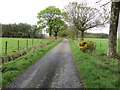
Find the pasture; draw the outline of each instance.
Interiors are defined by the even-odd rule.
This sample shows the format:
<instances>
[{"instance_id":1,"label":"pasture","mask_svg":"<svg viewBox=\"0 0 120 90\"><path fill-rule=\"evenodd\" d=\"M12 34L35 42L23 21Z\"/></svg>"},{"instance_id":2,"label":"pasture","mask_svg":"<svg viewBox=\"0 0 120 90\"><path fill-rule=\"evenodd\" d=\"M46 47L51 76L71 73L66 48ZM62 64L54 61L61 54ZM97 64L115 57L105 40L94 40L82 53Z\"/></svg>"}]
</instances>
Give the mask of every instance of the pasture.
<instances>
[{"instance_id":1,"label":"pasture","mask_svg":"<svg viewBox=\"0 0 120 90\"><path fill-rule=\"evenodd\" d=\"M35 39L21 38L1 38L2 42L2 50L0 52L2 55L2 56L7 55L11 55L19 51L21 51L26 50L26 49L31 47L34 46L35 46L41 43L47 42L50 40L44 39ZM5 55L6 47L6 41L7 43L7 52Z\"/></svg>"},{"instance_id":2,"label":"pasture","mask_svg":"<svg viewBox=\"0 0 120 90\"><path fill-rule=\"evenodd\" d=\"M108 39L102 39L90 38L85 38L85 41L91 41L95 42L96 48L96 50L99 50L105 53L107 53L108 45Z\"/></svg>"},{"instance_id":3,"label":"pasture","mask_svg":"<svg viewBox=\"0 0 120 90\"><path fill-rule=\"evenodd\" d=\"M96 50L101 51L104 53L107 53L108 49L108 39L104 39L94 38L85 38L85 41L91 41L95 42L96 48ZM120 56L120 39L118 39L117 44L117 51ZM79 40L79 39L78 38L78 40Z\"/></svg>"}]
</instances>

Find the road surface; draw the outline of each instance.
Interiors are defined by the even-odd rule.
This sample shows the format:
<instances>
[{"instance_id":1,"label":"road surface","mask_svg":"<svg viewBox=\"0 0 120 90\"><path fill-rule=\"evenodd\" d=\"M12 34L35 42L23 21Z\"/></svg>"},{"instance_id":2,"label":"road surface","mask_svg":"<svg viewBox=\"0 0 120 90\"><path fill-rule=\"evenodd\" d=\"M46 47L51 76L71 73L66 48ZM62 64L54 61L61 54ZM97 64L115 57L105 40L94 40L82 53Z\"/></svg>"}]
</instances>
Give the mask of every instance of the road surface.
<instances>
[{"instance_id":1,"label":"road surface","mask_svg":"<svg viewBox=\"0 0 120 90\"><path fill-rule=\"evenodd\" d=\"M83 88L83 85L81 84L81 80L80 80L78 72L75 64L74 61L71 51L70 44L69 46L68 40L64 40L44 56L40 59L33 65L29 68L21 75L15 79L12 83L7 86L7 88Z\"/></svg>"}]
</instances>

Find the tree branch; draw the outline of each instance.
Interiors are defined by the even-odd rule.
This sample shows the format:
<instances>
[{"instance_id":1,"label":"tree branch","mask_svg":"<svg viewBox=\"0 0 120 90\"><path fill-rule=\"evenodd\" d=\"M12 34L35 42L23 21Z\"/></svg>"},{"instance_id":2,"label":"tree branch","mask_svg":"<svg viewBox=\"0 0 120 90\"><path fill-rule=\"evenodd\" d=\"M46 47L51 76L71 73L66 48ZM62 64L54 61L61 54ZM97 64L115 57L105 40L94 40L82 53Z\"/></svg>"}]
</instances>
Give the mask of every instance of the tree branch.
<instances>
[{"instance_id":1,"label":"tree branch","mask_svg":"<svg viewBox=\"0 0 120 90\"><path fill-rule=\"evenodd\" d=\"M110 3L112 1L110 1L106 3L99 7L102 7Z\"/></svg>"}]
</instances>

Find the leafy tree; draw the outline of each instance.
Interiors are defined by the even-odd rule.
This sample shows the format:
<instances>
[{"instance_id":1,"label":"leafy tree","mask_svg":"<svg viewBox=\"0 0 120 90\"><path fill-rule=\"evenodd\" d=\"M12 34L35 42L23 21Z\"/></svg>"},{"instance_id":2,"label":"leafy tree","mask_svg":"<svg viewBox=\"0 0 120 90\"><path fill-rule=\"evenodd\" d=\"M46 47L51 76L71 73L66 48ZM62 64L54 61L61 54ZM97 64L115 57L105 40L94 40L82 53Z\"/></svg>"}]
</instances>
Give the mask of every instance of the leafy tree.
<instances>
[{"instance_id":1,"label":"leafy tree","mask_svg":"<svg viewBox=\"0 0 120 90\"><path fill-rule=\"evenodd\" d=\"M67 24L65 24L65 22L59 17L55 17L57 18L53 18L52 21L51 23L50 21L50 23L53 28L54 35L56 38L56 40L59 32L64 30L67 29Z\"/></svg>"},{"instance_id":2,"label":"leafy tree","mask_svg":"<svg viewBox=\"0 0 120 90\"><path fill-rule=\"evenodd\" d=\"M33 25L32 24L30 33L31 37L36 37L36 32L38 29L37 25Z\"/></svg>"},{"instance_id":3,"label":"leafy tree","mask_svg":"<svg viewBox=\"0 0 120 90\"><path fill-rule=\"evenodd\" d=\"M51 22L54 21L52 19L57 17L61 17L63 14L59 9L54 6L50 6L46 8L46 9L39 12L37 18L39 19L38 23L40 26L41 27L46 28L44 27L49 27L49 29L47 29L47 31L49 34L50 37L52 35L52 31L53 27Z\"/></svg>"},{"instance_id":4,"label":"leafy tree","mask_svg":"<svg viewBox=\"0 0 120 90\"><path fill-rule=\"evenodd\" d=\"M32 25L31 28L31 37L39 38L43 38L42 29L44 27L40 27L39 25L39 27L36 25Z\"/></svg>"},{"instance_id":5,"label":"leafy tree","mask_svg":"<svg viewBox=\"0 0 120 90\"><path fill-rule=\"evenodd\" d=\"M30 37L31 35L30 31L31 33L31 25L21 23L19 24L3 24L2 27L2 36L5 37Z\"/></svg>"},{"instance_id":6,"label":"leafy tree","mask_svg":"<svg viewBox=\"0 0 120 90\"><path fill-rule=\"evenodd\" d=\"M24 37L30 37L31 25L20 23L19 25L18 23L19 30L22 34ZM17 32L17 29L16 30Z\"/></svg>"},{"instance_id":7,"label":"leafy tree","mask_svg":"<svg viewBox=\"0 0 120 90\"><path fill-rule=\"evenodd\" d=\"M97 8L88 7L87 4L82 2L83 3L73 2L71 3L69 3L64 10L66 12L65 19L71 24L77 27L78 30L81 31L81 39L84 40L84 32L89 29L99 26L104 25L106 22L107 24L107 21L109 17L108 13L107 15L106 12L106 9L104 9L104 14L101 13L100 10L96 9ZM105 13L106 15L105 17Z\"/></svg>"}]
</instances>

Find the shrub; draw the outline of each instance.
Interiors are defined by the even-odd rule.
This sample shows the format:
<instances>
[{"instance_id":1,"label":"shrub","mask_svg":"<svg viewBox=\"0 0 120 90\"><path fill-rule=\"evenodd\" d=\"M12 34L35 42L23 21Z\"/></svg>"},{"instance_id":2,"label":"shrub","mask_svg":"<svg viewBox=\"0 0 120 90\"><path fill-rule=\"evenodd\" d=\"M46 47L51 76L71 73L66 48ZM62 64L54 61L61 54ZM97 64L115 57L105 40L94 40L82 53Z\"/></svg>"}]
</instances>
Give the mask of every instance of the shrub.
<instances>
[{"instance_id":1,"label":"shrub","mask_svg":"<svg viewBox=\"0 0 120 90\"><path fill-rule=\"evenodd\" d=\"M81 42L79 42L80 50L84 52L90 52L94 50L95 49L94 44L94 42L90 41L89 42L83 41Z\"/></svg>"},{"instance_id":2,"label":"shrub","mask_svg":"<svg viewBox=\"0 0 120 90\"><path fill-rule=\"evenodd\" d=\"M62 39L73 39L69 37L57 37L59 36L53 38Z\"/></svg>"}]
</instances>

